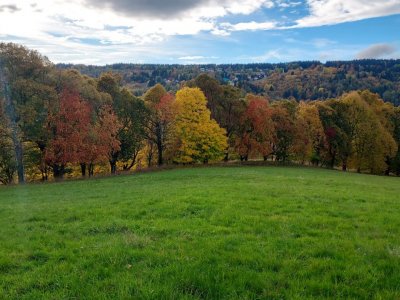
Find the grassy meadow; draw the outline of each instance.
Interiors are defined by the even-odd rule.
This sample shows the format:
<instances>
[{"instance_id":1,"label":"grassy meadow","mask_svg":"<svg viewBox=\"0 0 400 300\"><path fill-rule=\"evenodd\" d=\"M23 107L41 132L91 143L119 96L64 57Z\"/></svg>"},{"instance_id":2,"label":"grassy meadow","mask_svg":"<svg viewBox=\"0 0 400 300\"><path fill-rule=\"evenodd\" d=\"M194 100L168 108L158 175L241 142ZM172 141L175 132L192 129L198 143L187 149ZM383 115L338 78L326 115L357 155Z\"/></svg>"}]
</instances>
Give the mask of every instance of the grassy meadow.
<instances>
[{"instance_id":1,"label":"grassy meadow","mask_svg":"<svg viewBox=\"0 0 400 300\"><path fill-rule=\"evenodd\" d=\"M320 169L288 167L209 167L205 168L181 169L89 180L7 187L0 187L0 298L9 299L295 299L328 298L400 299L400 179L348 173Z\"/></svg>"}]
</instances>

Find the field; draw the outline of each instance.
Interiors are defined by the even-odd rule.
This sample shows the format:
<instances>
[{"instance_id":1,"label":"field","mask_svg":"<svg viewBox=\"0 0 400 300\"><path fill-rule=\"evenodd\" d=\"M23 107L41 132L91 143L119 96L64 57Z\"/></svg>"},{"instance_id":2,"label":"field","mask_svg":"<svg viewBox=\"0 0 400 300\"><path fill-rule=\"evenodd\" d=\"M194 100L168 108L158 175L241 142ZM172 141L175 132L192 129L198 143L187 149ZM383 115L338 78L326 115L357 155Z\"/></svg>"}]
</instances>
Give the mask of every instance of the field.
<instances>
[{"instance_id":1,"label":"field","mask_svg":"<svg viewBox=\"0 0 400 300\"><path fill-rule=\"evenodd\" d=\"M331 298L400 299L400 179L347 173L320 169L280 167L210 167L206 168L183 169L80 181L8 187L0 187L0 298L11 299L286 299Z\"/></svg>"}]
</instances>

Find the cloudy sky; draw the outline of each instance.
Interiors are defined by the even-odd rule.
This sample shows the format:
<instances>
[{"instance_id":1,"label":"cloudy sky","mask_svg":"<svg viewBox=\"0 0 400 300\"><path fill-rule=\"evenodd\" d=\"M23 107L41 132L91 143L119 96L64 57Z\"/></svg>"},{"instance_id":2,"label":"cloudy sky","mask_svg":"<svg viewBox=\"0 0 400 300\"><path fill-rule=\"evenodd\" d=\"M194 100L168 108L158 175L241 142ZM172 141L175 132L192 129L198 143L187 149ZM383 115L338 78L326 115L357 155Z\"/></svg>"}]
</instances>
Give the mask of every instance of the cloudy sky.
<instances>
[{"instance_id":1,"label":"cloudy sky","mask_svg":"<svg viewBox=\"0 0 400 300\"><path fill-rule=\"evenodd\" d=\"M54 62L64 62L94 64L103 64L121 62L146 63L237 63L260 62L282 62L300 60L332 60L362 58L400 58L400 0L129 0L22 0L18 1L0 0L0 41L21 43L46 55Z\"/></svg>"}]
</instances>

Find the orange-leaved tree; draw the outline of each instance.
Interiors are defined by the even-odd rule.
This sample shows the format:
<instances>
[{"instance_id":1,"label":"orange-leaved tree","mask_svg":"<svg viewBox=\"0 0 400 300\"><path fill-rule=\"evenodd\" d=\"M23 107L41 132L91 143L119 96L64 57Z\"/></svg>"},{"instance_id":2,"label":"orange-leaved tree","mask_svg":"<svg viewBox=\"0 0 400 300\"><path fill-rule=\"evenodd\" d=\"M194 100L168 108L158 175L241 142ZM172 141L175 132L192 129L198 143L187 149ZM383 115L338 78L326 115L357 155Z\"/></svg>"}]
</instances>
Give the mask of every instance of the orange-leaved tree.
<instances>
[{"instance_id":1,"label":"orange-leaved tree","mask_svg":"<svg viewBox=\"0 0 400 300\"><path fill-rule=\"evenodd\" d=\"M60 94L59 110L48 117L48 125L52 138L46 150L45 159L47 164L52 168L54 176L62 178L65 172L65 168L68 163L80 163L86 147L82 147L86 142L90 127L90 123L91 109L88 103L83 100L77 92L65 89Z\"/></svg>"},{"instance_id":2,"label":"orange-leaved tree","mask_svg":"<svg viewBox=\"0 0 400 300\"><path fill-rule=\"evenodd\" d=\"M94 176L94 167L95 163L108 162L112 154L120 150L120 142L118 139L118 132L121 126L119 121L112 108L110 105L104 105L99 110L98 114L90 124L88 133L83 142L80 160L82 176L85 176L86 172L86 167L88 167L88 172L89 176Z\"/></svg>"},{"instance_id":3,"label":"orange-leaved tree","mask_svg":"<svg viewBox=\"0 0 400 300\"><path fill-rule=\"evenodd\" d=\"M240 130L236 140L236 148L241 160L247 160L250 154L255 155L261 155L265 161L272 152L272 147L275 133L274 124L272 118L271 119L272 113L268 100L260 96L250 94L246 96L247 109L243 113L239 120L240 126Z\"/></svg>"}]
</instances>

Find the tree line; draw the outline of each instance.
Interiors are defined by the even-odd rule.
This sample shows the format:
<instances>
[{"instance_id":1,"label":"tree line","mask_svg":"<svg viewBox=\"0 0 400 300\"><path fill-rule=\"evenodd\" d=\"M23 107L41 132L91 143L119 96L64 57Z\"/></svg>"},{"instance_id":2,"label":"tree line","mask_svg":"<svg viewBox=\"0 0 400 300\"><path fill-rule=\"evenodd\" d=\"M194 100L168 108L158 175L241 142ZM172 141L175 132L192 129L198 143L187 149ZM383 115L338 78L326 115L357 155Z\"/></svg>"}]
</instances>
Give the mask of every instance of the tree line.
<instances>
[{"instance_id":1,"label":"tree line","mask_svg":"<svg viewBox=\"0 0 400 300\"><path fill-rule=\"evenodd\" d=\"M119 73L106 72L95 78L85 75L74 69L58 69L45 57L20 45L0 43L0 182L7 184L17 179L21 184L27 180L57 178L79 171L80 176L94 176L96 166L108 166L109 172L114 173L150 166L170 164L192 164L219 161L261 159L266 161L291 162L381 174L400 174L400 108L385 102L378 95L367 90L350 92L340 97L323 101L301 101L289 100L271 101L264 95L256 95L234 86L221 84L215 78L202 74L181 84L177 92L168 91L160 84L153 85L142 97L137 97L125 86Z\"/></svg>"},{"instance_id":2,"label":"tree line","mask_svg":"<svg viewBox=\"0 0 400 300\"><path fill-rule=\"evenodd\" d=\"M298 101L303 100L323 100L340 97L347 92L367 89L378 94L386 102L391 102L396 105L400 105L400 59L365 59L361 60L341 61L328 61L324 63L317 61L306 61L282 63L223 64L185 65L145 64L116 64L101 66L62 64L58 64L57 67L63 69L75 68L84 74L94 77L99 77L101 73L108 71L116 72L121 75L124 84L128 85L135 95L140 96L150 87L159 82L169 90L178 91L181 83L195 78L202 73L209 73L221 83L230 84L243 89L248 93L262 94L273 100L278 100L292 98Z\"/></svg>"}]
</instances>

